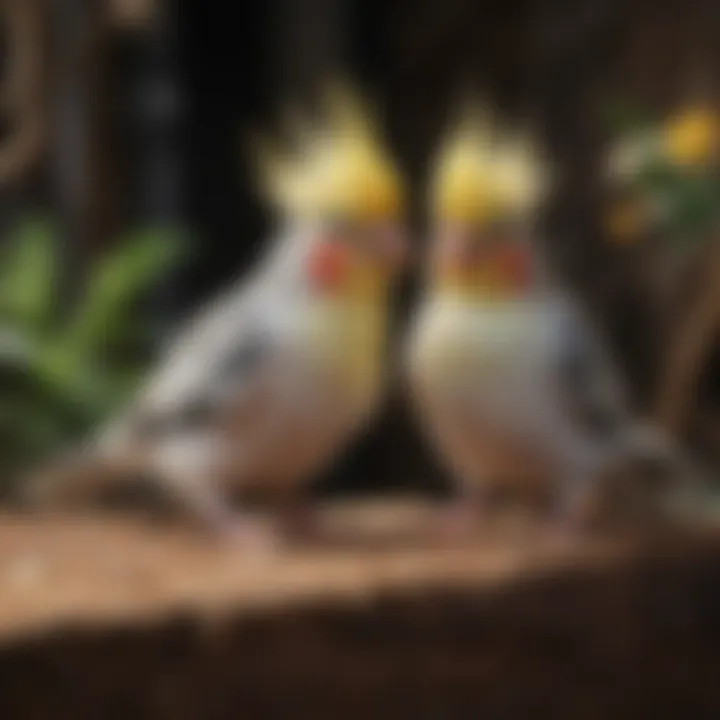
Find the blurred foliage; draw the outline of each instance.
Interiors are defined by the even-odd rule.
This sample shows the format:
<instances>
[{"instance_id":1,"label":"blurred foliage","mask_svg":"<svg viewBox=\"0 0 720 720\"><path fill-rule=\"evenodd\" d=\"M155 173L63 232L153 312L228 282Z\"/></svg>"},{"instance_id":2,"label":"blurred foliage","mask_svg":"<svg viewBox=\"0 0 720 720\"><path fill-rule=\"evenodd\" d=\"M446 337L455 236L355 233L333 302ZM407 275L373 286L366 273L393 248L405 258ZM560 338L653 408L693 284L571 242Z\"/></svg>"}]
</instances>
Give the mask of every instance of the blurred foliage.
<instances>
[{"instance_id":1,"label":"blurred foliage","mask_svg":"<svg viewBox=\"0 0 720 720\"><path fill-rule=\"evenodd\" d=\"M602 108L602 120L604 125L610 132L614 136L623 134L644 132L653 127L657 121L652 112L637 101L631 101L622 97L615 97L608 100Z\"/></svg>"},{"instance_id":2,"label":"blurred foliage","mask_svg":"<svg viewBox=\"0 0 720 720\"><path fill-rule=\"evenodd\" d=\"M620 186L644 208L643 214L652 218L655 235L668 242L673 249L681 250L716 239L720 218L720 118L713 108L695 105L683 108L664 120L656 118L629 103L609 105L606 120L615 140L609 154L611 181Z\"/></svg>"},{"instance_id":3,"label":"blurred foliage","mask_svg":"<svg viewBox=\"0 0 720 720\"><path fill-rule=\"evenodd\" d=\"M637 178L638 185L652 200L662 213L660 218L665 230L664 235L676 248L715 238L713 232L717 227L720 220L720 180L715 169L701 170L675 165L657 158L643 167Z\"/></svg>"},{"instance_id":4,"label":"blurred foliage","mask_svg":"<svg viewBox=\"0 0 720 720\"><path fill-rule=\"evenodd\" d=\"M61 295L62 263L52 223L39 217L22 221L0 247L0 482L7 483L22 468L43 459L67 442L77 440L112 413L136 386L146 366L153 332L138 304L168 267L179 259L183 244L178 233L170 229L144 230L131 234L91 266L84 284L68 308Z\"/></svg>"}]
</instances>

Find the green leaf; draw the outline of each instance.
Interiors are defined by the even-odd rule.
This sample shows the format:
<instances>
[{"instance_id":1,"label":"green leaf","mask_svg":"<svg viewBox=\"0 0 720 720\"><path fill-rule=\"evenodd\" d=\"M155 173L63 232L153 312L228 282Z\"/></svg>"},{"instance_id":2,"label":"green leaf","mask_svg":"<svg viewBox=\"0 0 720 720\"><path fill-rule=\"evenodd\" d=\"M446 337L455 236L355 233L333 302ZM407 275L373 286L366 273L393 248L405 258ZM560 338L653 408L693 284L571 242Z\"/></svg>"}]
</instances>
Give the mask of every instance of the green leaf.
<instances>
[{"instance_id":1,"label":"green leaf","mask_svg":"<svg viewBox=\"0 0 720 720\"><path fill-rule=\"evenodd\" d=\"M718 223L718 208L720 204L720 188L714 179L704 175L687 175L667 200L667 225L669 233L669 239L680 245L686 246L711 236L710 230Z\"/></svg>"},{"instance_id":2,"label":"green leaf","mask_svg":"<svg viewBox=\"0 0 720 720\"><path fill-rule=\"evenodd\" d=\"M179 233L169 228L144 230L131 235L91 269L84 291L65 324L51 327L55 257L51 253L52 233L31 232L21 241L14 237L5 267L0 267L0 278L7 279L0 325L0 468L11 472L53 452L61 444L80 439L124 404L140 382L148 343L148 321L137 309L137 303L168 268L181 257L185 246ZM26 293L28 286L22 279L30 278L41 292Z\"/></svg>"},{"instance_id":3,"label":"green leaf","mask_svg":"<svg viewBox=\"0 0 720 720\"><path fill-rule=\"evenodd\" d=\"M638 175L637 182L640 188L650 193L660 196L664 198L677 192L683 182L683 175L677 168L662 158L653 157L649 159L647 163L643 166Z\"/></svg>"},{"instance_id":4,"label":"green leaf","mask_svg":"<svg viewBox=\"0 0 720 720\"><path fill-rule=\"evenodd\" d=\"M14 327L0 325L0 369L21 367L26 364L28 359L33 352L36 346L35 342L24 333Z\"/></svg>"},{"instance_id":5,"label":"green leaf","mask_svg":"<svg viewBox=\"0 0 720 720\"><path fill-rule=\"evenodd\" d=\"M104 258L90 276L84 297L68 328L65 338L72 357L79 358L95 354L103 355L110 343L128 331L132 323L132 312L138 299L179 259L183 250L181 235L170 228L137 232L127 241Z\"/></svg>"},{"instance_id":6,"label":"green leaf","mask_svg":"<svg viewBox=\"0 0 720 720\"><path fill-rule=\"evenodd\" d=\"M54 233L51 223L41 218L32 218L21 223L10 238L0 261L0 318L28 332L37 332L45 328L50 322L54 307L53 298L58 267L54 244Z\"/></svg>"},{"instance_id":7,"label":"green leaf","mask_svg":"<svg viewBox=\"0 0 720 720\"><path fill-rule=\"evenodd\" d=\"M72 426L61 414L51 412L43 403L35 402L29 398L16 398L9 402L4 402L0 412L0 460L4 471L13 471L33 463L37 463L58 449L72 437ZM0 482L10 479L0 477Z\"/></svg>"}]
</instances>

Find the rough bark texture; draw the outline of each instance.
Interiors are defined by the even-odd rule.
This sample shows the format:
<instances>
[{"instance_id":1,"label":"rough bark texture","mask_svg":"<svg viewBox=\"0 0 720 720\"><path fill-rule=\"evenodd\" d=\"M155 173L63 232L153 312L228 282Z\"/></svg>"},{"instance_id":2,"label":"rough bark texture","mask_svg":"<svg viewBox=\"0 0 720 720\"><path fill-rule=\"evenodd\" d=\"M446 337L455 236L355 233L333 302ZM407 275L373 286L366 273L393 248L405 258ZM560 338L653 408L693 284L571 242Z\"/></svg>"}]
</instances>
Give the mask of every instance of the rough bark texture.
<instances>
[{"instance_id":1,"label":"rough bark texture","mask_svg":"<svg viewBox=\"0 0 720 720\"><path fill-rule=\"evenodd\" d=\"M5 518L0 533L2 587L0 609L0 713L3 718L266 718L270 717L355 718L378 717L453 718L716 718L720 710L716 684L720 658L720 541L711 538L644 543L595 541L562 548L529 541L515 546L486 539L457 548L430 548L409 534L392 542L384 528L391 524L418 530L418 515L390 506L356 515L353 544L333 549L306 549L259 562L244 558L238 549L212 547L179 530L143 529L127 523L48 519L26 523Z\"/></svg>"}]
</instances>

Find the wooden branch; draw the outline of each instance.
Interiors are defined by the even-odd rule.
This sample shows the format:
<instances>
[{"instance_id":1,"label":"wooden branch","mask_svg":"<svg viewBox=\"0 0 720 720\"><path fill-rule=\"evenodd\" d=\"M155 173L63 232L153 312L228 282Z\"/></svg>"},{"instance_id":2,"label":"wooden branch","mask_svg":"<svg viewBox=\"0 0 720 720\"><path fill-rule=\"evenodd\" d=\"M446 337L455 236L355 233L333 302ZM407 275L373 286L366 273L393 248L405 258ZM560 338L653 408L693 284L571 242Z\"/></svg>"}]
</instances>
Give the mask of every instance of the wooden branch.
<instances>
[{"instance_id":1,"label":"wooden branch","mask_svg":"<svg viewBox=\"0 0 720 720\"><path fill-rule=\"evenodd\" d=\"M332 509L329 518L355 538L351 547L294 548L275 557L247 558L239 548L207 542L188 532L92 518L0 518L0 658L2 719L124 717L130 707L137 717L169 718L222 717L289 717L301 707L302 718L470 718L474 717L635 718L719 717L716 669L720 660L720 600L718 538L710 536L646 545L616 539L557 545L484 537L455 548L432 547L407 537L391 542L391 528L422 529L426 516L420 506L384 504Z\"/></svg>"},{"instance_id":2,"label":"wooden branch","mask_svg":"<svg viewBox=\"0 0 720 720\"><path fill-rule=\"evenodd\" d=\"M720 244L708 259L708 270L702 287L678 324L675 332L670 335L664 368L661 373L656 405L656 416L661 425L674 434L683 434L696 397L697 385L714 342L720 335Z\"/></svg>"},{"instance_id":3,"label":"wooden branch","mask_svg":"<svg viewBox=\"0 0 720 720\"><path fill-rule=\"evenodd\" d=\"M46 127L44 112L42 75L43 71L44 44L42 14L38 0L5 0L1 7L7 21L9 50L8 55L9 68L5 84L1 91L2 110L9 118L12 129L10 136L0 147L0 185L8 185L21 179L33 166L40 156L45 141Z\"/></svg>"}]
</instances>

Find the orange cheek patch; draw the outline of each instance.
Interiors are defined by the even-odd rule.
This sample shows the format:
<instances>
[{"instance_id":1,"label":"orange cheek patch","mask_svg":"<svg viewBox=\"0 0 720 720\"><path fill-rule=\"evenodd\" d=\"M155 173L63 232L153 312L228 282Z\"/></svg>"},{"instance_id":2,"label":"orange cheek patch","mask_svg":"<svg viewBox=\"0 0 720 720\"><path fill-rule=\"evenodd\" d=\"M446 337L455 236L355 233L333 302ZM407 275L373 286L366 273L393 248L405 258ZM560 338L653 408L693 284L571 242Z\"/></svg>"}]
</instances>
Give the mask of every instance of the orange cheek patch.
<instances>
[{"instance_id":1,"label":"orange cheek patch","mask_svg":"<svg viewBox=\"0 0 720 720\"><path fill-rule=\"evenodd\" d=\"M343 286L348 275L350 259L346 248L334 243L320 243L310 254L308 259L307 270L310 280L314 286L324 291L330 291L338 289Z\"/></svg>"},{"instance_id":2,"label":"orange cheek patch","mask_svg":"<svg viewBox=\"0 0 720 720\"><path fill-rule=\"evenodd\" d=\"M530 258L526 250L516 248L506 248L499 256L496 261L502 277L514 287L521 288L526 288L531 283L532 277L532 270Z\"/></svg>"}]
</instances>

